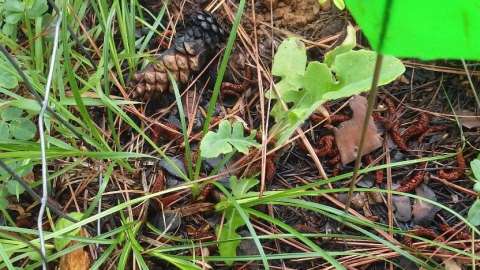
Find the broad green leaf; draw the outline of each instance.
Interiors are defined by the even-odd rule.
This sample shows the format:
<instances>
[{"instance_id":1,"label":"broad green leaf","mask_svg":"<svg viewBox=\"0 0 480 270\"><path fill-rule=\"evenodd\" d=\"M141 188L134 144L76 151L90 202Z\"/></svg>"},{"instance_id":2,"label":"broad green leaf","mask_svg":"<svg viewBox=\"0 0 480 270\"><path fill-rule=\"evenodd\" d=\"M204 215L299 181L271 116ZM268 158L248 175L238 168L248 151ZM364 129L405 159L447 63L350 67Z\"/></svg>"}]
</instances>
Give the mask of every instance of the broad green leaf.
<instances>
[{"instance_id":1,"label":"broad green leaf","mask_svg":"<svg viewBox=\"0 0 480 270\"><path fill-rule=\"evenodd\" d=\"M5 11L9 13L22 13L24 10L25 6L23 2L18 0L7 0L6 2L5 0L4 7Z\"/></svg>"},{"instance_id":2,"label":"broad green leaf","mask_svg":"<svg viewBox=\"0 0 480 270\"><path fill-rule=\"evenodd\" d=\"M246 225L240 215L236 212L235 208L229 208L225 210L225 220L223 227L217 226L216 231L219 241L218 247L220 255L226 257L234 257L237 255L236 251L241 242L240 235L236 232L239 227ZM232 265L234 261L230 260L225 260L226 265Z\"/></svg>"},{"instance_id":3,"label":"broad green leaf","mask_svg":"<svg viewBox=\"0 0 480 270\"><path fill-rule=\"evenodd\" d=\"M10 130L12 137L13 137L19 140L28 140L33 139L36 133L36 126L31 120L24 118L20 119L16 119L10 122Z\"/></svg>"},{"instance_id":4,"label":"broad green leaf","mask_svg":"<svg viewBox=\"0 0 480 270\"><path fill-rule=\"evenodd\" d=\"M200 146L201 156L205 158L213 158L217 157L222 154L227 154L233 152L234 147L238 151L242 153L247 154L250 147L259 147L259 145L253 138L254 134L248 137L244 137L242 124L239 122L235 122L232 126L228 120L222 120L219 125L219 128L217 132L209 131L202 140Z\"/></svg>"},{"instance_id":5,"label":"broad green leaf","mask_svg":"<svg viewBox=\"0 0 480 270\"><path fill-rule=\"evenodd\" d=\"M43 14L48 10L48 5L46 0L36 0L32 3L34 4L27 10L28 17L31 18L35 18L39 17Z\"/></svg>"},{"instance_id":6,"label":"broad green leaf","mask_svg":"<svg viewBox=\"0 0 480 270\"><path fill-rule=\"evenodd\" d=\"M18 82L17 77L3 67L0 67L0 88L11 89L12 89L18 86ZM2 59L0 59L0 64L4 64L2 61Z\"/></svg>"},{"instance_id":7,"label":"broad green leaf","mask_svg":"<svg viewBox=\"0 0 480 270\"><path fill-rule=\"evenodd\" d=\"M68 245L71 240L62 238L58 237L54 239L54 245L57 251L61 251L62 250ZM55 225L55 231L61 230L70 226L74 224L73 222L64 218L59 218L61 219L58 219ZM79 212L72 212L67 214L72 218L76 220L81 220L83 216L83 213ZM66 235L71 236L78 236L80 232L81 228L80 227L67 233Z\"/></svg>"},{"instance_id":8,"label":"broad green leaf","mask_svg":"<svg viewBox=\"0 0 480 270\"><path fill-rule=\"evenodd\" d=\"M9 125L5 122L1 120L0 121L0 140L5 140L10 139Z\"/></svg>"},{"instance_id":9,"label":"broad green leaf","mask_svg":"<svg viewBox=\"0 0 480 270\"><path fill-rule=\"evenodd\" d=\"M347 33L344 41L338 46L331 50L326 53L324 59L324 63L331 67L334 61L336 56L341 54L347 52L351 51L356 45L356 32L353 26L349 24L347 27Z\"/></svg>"},{"instance_id":10,"label":"broad green leaf","mask_svg":"<svg viewBox=\"0 0 480 270\"><path fill-rule=\"evenodd\" d=\"M477 181L480 181L480 161L479 159L475 159L471 161L470 165L472 172L474 176Z\"/></svg>"},{"instance_id":11,"label":"broad green leaf","mask_svg":"<svg viewBox=\"0 0 480 270\"><path fill-rule=\"evenodd\" d=\"M257 179L251 178L241 179L239 180L234 176L229 179L229 180L232 193L236 198L240 198L244 195L251 189L257 185L258 185L259 181Z\"/></svg>"},{"instance_id":12,"label":"broad green leaf","mask_svg":"<svg viewBox=\"0 0 480 270\"><path fill-rule=\"evenodd\" d=\"M219 252L221 256L228 257L235 257L237 248L241 242L240 235L236 232L239 227L245 225L245 223L241 216L237 213L236 208L232 207L225 208L225 220L223 227L217 226L216 231L219 241ZM229 179L230 185L234 199L238 199L243 197L245 195L254 187L260 182L256 179L251 178L243 179L238 179L234 176ZM232 265L234 261L230 260L226 260L225 263L228 265Z\"/></svg>"},{"instance_id":13,"label":"broad green leaf","mask_svg":"<svg viewBox=\"0 0 480 270\"><path fill-rule=\"evenodd\" d=\"M15 180L9 180L6 184L6 186L7 190L10 195L14 195L17 197L17 201L19 199L19 195L20 195L26 190Z\"/></svg>"},{"instance_id":14,"label":"broad green leaf","mask_svg":"<svg viewBox=\"0 0 480 270\"><path fill-rule=\"evenodd\" d=\"M2 33L10 37L15 33L16 29L16 24L5 23L2 28ZM0 86L2 85L0 81ZM1 70L0 72L1 74Z\"/></svg>"},{"instance_id":15,"label":"broad green leaf","mask_svg":"<svg viewBox=\"0 0 480 270\"><path fill-rule=\"evenodd\" d=\"M477 199L473 204L469 210L467 220L475 226L479 226L480 224L480 199Z\"/></svg>"},{"instance_id":16,"label":"broad green leaf","mask_svg":"<svg viewBox=\"0 0 480 270\"><path fill-rule=\"evenodd\" d=\"M358 51L350 51L337 56L332 67L332 69L338 81L335 91L332 91L325 94L324 99L327 100L333 100L352 96L370 89L374 71L377 54L374 51L360 50ZM399 59L391 56L384 56L381 69L378 85L379 86L387 84L391 82L401 75L405 71L405 67Z\"/></svg>"},{"instance_id":17,"label":"broad green leaf","mask_svg":"<svg viewBox=\"0 0 480 270\"><path fill-rule=\"evenodd\" d=\"M17 24L23 17L23 13L11 13L5 17L5 23L10 24Z\"/></svg>"},{"instance_id":18,"label":"broad green leaf","mask_svg":"<svg viewBox=\"0 0 480 270\"><path fill-rule=\"evenodd\" d=\"M325 101L324 96L327 93L334 90L336 86L334 79L330 70L326 64L318 62L310 62L306 70L303 82L305 90L300 91L302 96L297 100L289 111L279 110L275 112L272 111L272 116L274 116L276 123L272 129L273 133L277 139L277 145L281 145L292 135L296 128L302 124L315 110L320 105Z\"/></svg>"},{"instance_id":19,"label":"broad green leaf","mask_svg":"<svg viewBox=\"0 0 480 270\"><path fill-rule=\"evenodd\" d=\"M302 80L307 62L306 49L304 44L297 38L288 38L282 42L275 54L272 69L272 75L281 77L281 80L275 86L279 93L283 99L283 95L290 91L296 91L302 87Z\"/></svg>"},{"instance_id":20,"label":"broad green leaf","mask_svg":"<svg viewBox=\"0 0 480 270\"><path fill-rule=\"evenodd\" d=\"M22 110L14 107L8 107L8 108L1 112L0 115L0 119L2 119L4 121L9 121L22 118L23 112Z\"/></svg>"},{"instance_id":21,"label":"broad green leaf","mask_svg":"<svg viewBox=\"0 0 480 270\"><path fill-rule=\"evenodd\" d=\"M480 182L476 182L473 187L473 190L478 193L480 193Z\"/></svg>"}]
</instances>

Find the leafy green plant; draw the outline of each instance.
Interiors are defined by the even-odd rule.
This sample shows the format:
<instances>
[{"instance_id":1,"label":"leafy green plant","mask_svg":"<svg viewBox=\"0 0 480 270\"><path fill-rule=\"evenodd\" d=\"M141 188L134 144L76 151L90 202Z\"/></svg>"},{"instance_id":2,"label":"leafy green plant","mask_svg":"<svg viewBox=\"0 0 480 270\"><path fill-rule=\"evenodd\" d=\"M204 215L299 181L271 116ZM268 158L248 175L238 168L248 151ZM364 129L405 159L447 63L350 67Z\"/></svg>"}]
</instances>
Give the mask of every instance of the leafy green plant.
<instances>
[{"instance_id":1,"label":"leafy green plant","mask_svg":"<svg viewBox=\"0 0 480 270\"><path fill-rule=\"evenodd\" d=\"M12 195L18 196L24 192L24 188L15 180L12 177L8 172L0 168L0 209L7 209L8 203L7 196ZM15 161L6 161L6 163L10 168L16 172L18 176L23 177L32 172L33 166L29 159L22 162L13 160Z\"/></svg>"},{"instance_id":2,"label":"leafy green plant","mask_svg":"<svg viewBox=\"0 0 480 270\"><path fill-rule=\"evenodd\" d=\"M36 133L36 127L34 123L29 119L24 116L24 111L20 109L13 107L9 107L0 113L0 140L16 139L19 140L29 140L33 139Z\"/></svg>"},{"instance_id":3,"label":"leafy green plant","mask_svg":"<svg viewBox=\"0 0 480 270\"><path fill-rule=\"evenodd\" d=\"M259 147L259 144L254 140L255 132L253 132L247 137L244 136L244 129L241 123L237 121L232 124L227 120L222 120L219 125L218 132L209 131L202 140L200 146L201 156L204 158L215 158L222 154L229 154L236 150L244 154L248 154L249 148L252 147Z\"/></svg>"},{"instance_id":4,"label":"leafy green plant","mask_svg":"<svg viewBox=\"0 0 480 270\"><path fill-rule=\"evenodd\" d=\"M471 207L470 207L467 218L469 222L476 226L480 225L480 199L478 198L477 198ZM480 160L478 159L474 159L470 164L471 169L473 174L473 176L476 182L473 188L475 192L480 193Z\"/></svg>"},{"instance_id":5,"label":"leafy green plant","mask_svg":"<svg viewBox=\"0 0 480 270\"><path fill-rule=\"evenodd\" d=\"M246 224L234 206L230 205L226 199L217 204L217 209L223 209L224 213L225 221L222 226L217 226L216 231L219 242L219 252L221 256L230 257L235 257L237 248L240 244L241 240L240 241L241 236L237 232L238 228ZM231 177L229 182L233 197L236 200L240 199L248 195L249 191L260 182L256 179L238 179L235 177ZM229 260L224 262L228 265L232 265L233 261Z\"/></svg>"},{"instance_id":6,"label":"leafy green plant","mask_svg":"<svg viewBox=\"0 0 480 270\"><path fill-rule=\"evenodd\" d=\"M48 9L47 0L27 0L23 1L17 0L0 0L0 24L2 33L10 37L15 37L17 30L17 25L21 20L25 18L30 19L34 19L39 17L43 15Z\"/></svg>"},{"instance_id":7,"label":"leafy green plant","mask_svg":"<svg viewBox=\"0 0 480 270\"><path fill-rule=\"evenodd\" d=\"M59 237L54 239L54 245L56 250L59 251L63 250L69 244L71 240ZM55 230L61 230L70 226L74 224L73 222L65 218L59 218L55 224ZM83 216L83 213L79 212L72 212L67 214L72 218L76 220L81 220ZM77 228L64 235L68 236L79 236L81 229L80 227Z\"/></svg>"},{"instance_id":8,"label":"leafy green plant","mask_svg":"<svg viewBox=\"0 0 480 270\"><path fill-rule=\"evenodd\" d=\"M342 44L326 54L323 62L315 61L307 62L306 49L303 43L296 38L289 38L282 42L274 58L272 70L272 75L282 78L275 86L276 92L271 90L267 93L267 97L279 100L273 107L271 113L275 120L275 124L271 131L277 139L277 145L282 145L291 136L295 129L303 123L320 105L327 101L348 97L368 90L372 82L376 57L376 53L368 50L352 50L356 45L355 30L349 25L346 39ZM389 56L385 56L383 62L378 85L385 85L396 79L405 71L405 67L399 59ZM285 113L285 105L289 109Z\"/></svg>"}]
</instances>

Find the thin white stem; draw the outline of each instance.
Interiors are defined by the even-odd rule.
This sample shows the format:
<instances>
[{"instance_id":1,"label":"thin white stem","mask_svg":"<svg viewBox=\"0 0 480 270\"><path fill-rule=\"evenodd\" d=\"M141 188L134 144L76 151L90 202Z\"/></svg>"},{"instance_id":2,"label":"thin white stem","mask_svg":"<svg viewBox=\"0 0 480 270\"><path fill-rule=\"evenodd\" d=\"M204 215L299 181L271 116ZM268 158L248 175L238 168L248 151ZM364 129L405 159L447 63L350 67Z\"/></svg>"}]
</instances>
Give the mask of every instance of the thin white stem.
<instances>
[{"instance_id":1,"label":"thin white stem","mask_svg":"<svg viewBox=\"0 0 480 270\"><path fill-rule=\"evenodd\" d=\"M60 26L62 18L62 14L61 12L57 15L58 17L55 27L54 41L47 80L44 93L44 98L38 119L38 125L41 149L42 173L42 195L40 208L37 222L41 251L42 255L46 260L46 252L44 236L43 229L43 218L45 211L48 198L47 166L46 153L46 148L44 130L44 116L47 109L50 91L56 59L57 54L58 42ZM44 260L42 263L42 268L45 270L47 269L46 261Z\"/></svg>"}]
</instances>

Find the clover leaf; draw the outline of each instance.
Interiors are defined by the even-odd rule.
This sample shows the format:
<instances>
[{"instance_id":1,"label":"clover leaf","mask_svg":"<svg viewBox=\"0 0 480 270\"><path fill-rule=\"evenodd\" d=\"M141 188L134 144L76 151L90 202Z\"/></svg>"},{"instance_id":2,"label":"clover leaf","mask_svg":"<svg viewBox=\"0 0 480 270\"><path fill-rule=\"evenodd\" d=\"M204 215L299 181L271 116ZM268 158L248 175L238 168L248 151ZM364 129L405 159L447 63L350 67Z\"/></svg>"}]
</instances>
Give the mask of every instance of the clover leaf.
<instances>
[{"instance_id":1,"label":"clover leaf","mask_svg":"<svg viewBox=\"0 0 480 270\"><path fill-rule=\"evenodd\" d=\"M243 125L239 122L235 122L232 126L228 120L222 120L219 125L218 131L216 132L209 131L202 140L200 146L201 156L204 158L213 158L217 157L222 154L226 154L230 153L234 151L234 149L244 154L248 153L250 147L259 147L259 144L253 139L254 133L247 137L244 136Z\"/></svg>"}]
</instances>

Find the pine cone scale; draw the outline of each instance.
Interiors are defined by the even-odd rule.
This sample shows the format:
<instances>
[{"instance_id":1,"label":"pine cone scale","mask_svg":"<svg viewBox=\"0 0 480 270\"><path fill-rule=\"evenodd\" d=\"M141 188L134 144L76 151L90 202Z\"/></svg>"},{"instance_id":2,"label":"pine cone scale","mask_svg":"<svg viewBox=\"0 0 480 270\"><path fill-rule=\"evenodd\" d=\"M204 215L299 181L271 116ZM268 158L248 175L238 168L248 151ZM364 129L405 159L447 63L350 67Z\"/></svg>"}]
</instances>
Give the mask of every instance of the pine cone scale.
<instances>
[{"instance_id":1,"label":"pine cone scale","mask_svg":"<svg viewBox=\"0 0 480 270\"><path fill-rule=\"evenodd\" d=\"M146 99L163 92L172 90L167 74L169 71L178 83L186 84L193 73L201 70L218 47L225 39L225 32L212 15L204 12L197 12L189 18L184 29L179 30L176 38L174 41L172 48L166 50L157 57L154 62L150 64L143 70L136 73L133 77L133 83L135 84L133 96L136 98L139 97Z\"/></svg>"}]
</instances>

